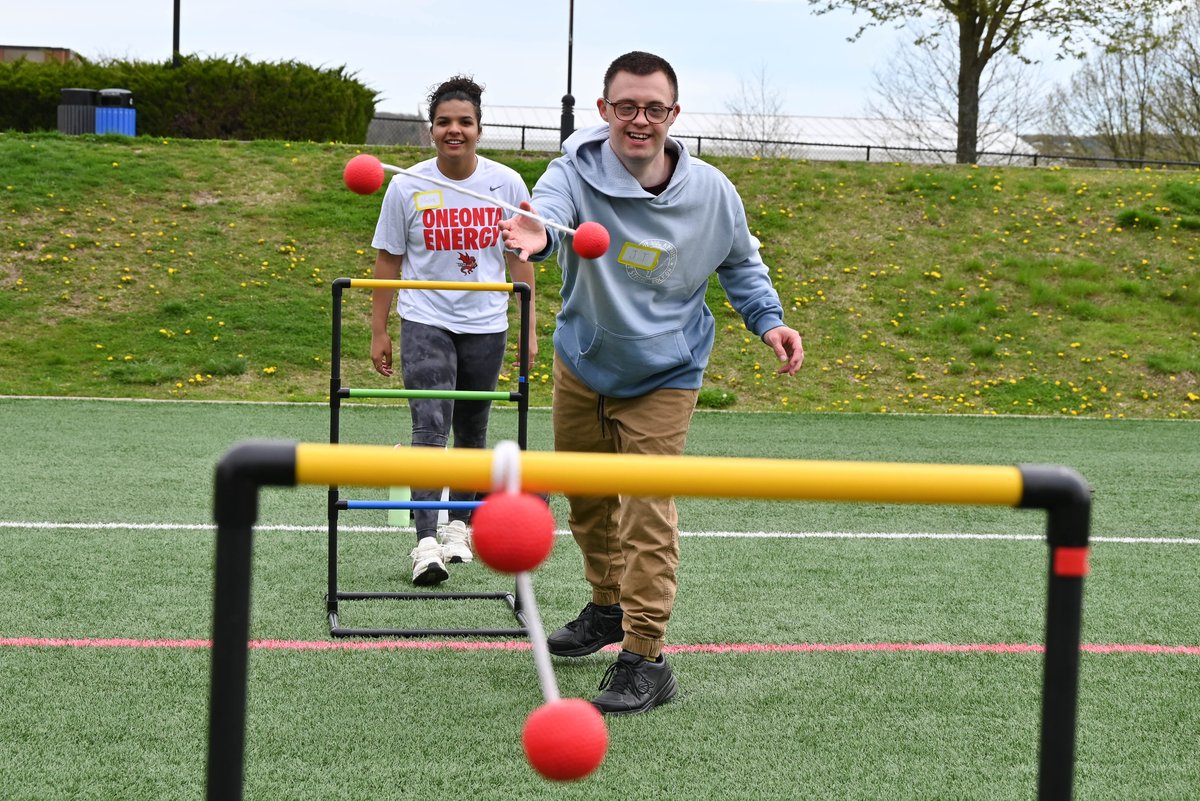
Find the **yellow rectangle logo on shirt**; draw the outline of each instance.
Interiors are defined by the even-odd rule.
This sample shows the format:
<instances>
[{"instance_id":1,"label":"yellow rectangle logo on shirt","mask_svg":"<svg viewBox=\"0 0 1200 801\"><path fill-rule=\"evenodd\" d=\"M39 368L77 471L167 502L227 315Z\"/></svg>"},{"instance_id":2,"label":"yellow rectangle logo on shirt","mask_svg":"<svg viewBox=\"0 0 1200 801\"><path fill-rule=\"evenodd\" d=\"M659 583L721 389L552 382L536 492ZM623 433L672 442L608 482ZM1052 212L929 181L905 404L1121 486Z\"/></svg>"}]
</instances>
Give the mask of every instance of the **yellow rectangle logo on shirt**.
<instances>
[{"instance_id":1,"label":"yellow rectangle logo on shirt","mask_svg":"<svg viewBox=\"0 0 1200 801\"><path fill-rule=\"evenodd\" d=\"M432 190L428 191L414 193L414 203L416 211L421 211L440 208L444 205L442 190Z\"/></svg>"},{"instance_id":2,"label":"yellow rectangle logo on shirt","mask_svg":"<svg viewBox=\"0 0 1200 801\"><path fill-rule=\"evenodd\" d=\"M648 271L655 269L663 251L658 249L627 242L622 247L617 261L624 265Z\"/></svg>"}]
</instances>

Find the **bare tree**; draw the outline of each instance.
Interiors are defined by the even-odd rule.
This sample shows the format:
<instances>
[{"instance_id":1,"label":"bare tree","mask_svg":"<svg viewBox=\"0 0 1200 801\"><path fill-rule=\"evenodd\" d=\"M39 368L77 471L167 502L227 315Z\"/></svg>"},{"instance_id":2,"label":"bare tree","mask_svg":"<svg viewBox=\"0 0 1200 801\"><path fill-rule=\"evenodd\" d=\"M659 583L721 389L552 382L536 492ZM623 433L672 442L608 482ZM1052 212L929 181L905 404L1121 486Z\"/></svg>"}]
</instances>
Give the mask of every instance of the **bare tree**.
<instances>
[{"instance_id":1,"label":"bare tree","mask_svg":"<svg viewBox=\"0 0 1200 801\"><path fill-rule=\"evenodd\" d=\"M865 14L868 20L850 40L854 41L867 27L916 20L929 14L950 24L958 50L957 91L957 159L961 164L976 160L978 149L980 83L985 69L992 59L1006 51L1019 56L1031 37L1039 34L1057 43L1059 55L1083 55L1081 40L1089 40L1108 49L1135 51L1162 43L1150 27L1129 23L1172 12L1183 5L1183 0L807 0L821 14L845 7Z\"/></svg>"},{"instance_id":2,"label":"bare tree","mask_svg":"<svg viewBox=\"0 0 1200 801\"><path fill-rule=\"evenodd\" d=\"M1117 158L1143 159L1157 155L1159 138L1153 126L1153 100L1156 85L1161 77L1162 51L1148 50L1140 53L1101 52L1089 57L1070 79L1067 87L1058 87L1050 95L1048 113L1053 128L1068 135L1073 149L1080 154L1110 155Z\"/></svg>"},{"instance_id":3,"label":"bare tree","mask_svg":"<svg viewBox=\"0 0 1200 801\"><path fill-rule=\"evenodd\" d=\"M1200 161L1200 2L1196 2L1181 16L1180 35L1174 39L1161 63L1155 91L1152 115L1157 125L1169 139L1171 147L1166 157L1189 161Z\"/></svg>"},{"instance_id":4,"label":"bare tree","mask_svg":"<svg viewBox=\"0 0 1200 801\"><path fill-rule=\"evenodd\" d=\"M924 23L912 22L907 26L913 41L899 45L882 68L874 70L873 98L867 104L868 113L883 120L892 133L930 149L945 151L947 134L952 138L956 136L959 105L957 74L958 70L957 52L944 44L948 23L937 23L943 30L931 32ZM1010 135L1032 131L1044 117L1043 97L1048 90L1036 66L1004 53L989 61L980 78L977 146L980 153L1011 150Z\"/></svg>"},{"instance_id":5,"label":"bare tree","mask_svg":"<svg viewBox=\"0 0 1200 801\"><path fill-rule=\"evenodd\" d=\"M791 148L786 142L794 137L794 128L783 112L783 103L779 94L769 82L765 67L760 67L751 80L742 79L739 98L725 104L732 117L728 122L722 124L722 135L734 139L742 140L736 149L736 155L776 158L789 155Z\"/></svg>"}]
</instances>

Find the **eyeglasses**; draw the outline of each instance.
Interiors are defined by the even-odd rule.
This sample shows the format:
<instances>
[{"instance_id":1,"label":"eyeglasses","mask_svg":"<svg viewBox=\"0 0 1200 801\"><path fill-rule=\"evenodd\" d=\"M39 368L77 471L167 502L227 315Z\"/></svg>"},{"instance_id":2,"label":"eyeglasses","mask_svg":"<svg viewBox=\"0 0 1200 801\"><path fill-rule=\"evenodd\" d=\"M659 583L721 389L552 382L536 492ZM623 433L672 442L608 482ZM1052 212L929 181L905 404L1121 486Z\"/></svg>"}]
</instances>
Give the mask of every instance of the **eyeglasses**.
<instances>
[{"instance_id":1,"label":"eyeglasses","mask_svg":"<svg viewBox=\"0 0 1200 801\"><path fill-rule=\"evenodd\" d=\"M674 107L657 104L652 104L648 106L639 106L632 102L627 101L613 102L604 97L604 102L612 108L617 119L623 121L631 121L636 119L639 111L643 112L648 123L659 124L665 122Z\"/></svg>"}]
</instances>

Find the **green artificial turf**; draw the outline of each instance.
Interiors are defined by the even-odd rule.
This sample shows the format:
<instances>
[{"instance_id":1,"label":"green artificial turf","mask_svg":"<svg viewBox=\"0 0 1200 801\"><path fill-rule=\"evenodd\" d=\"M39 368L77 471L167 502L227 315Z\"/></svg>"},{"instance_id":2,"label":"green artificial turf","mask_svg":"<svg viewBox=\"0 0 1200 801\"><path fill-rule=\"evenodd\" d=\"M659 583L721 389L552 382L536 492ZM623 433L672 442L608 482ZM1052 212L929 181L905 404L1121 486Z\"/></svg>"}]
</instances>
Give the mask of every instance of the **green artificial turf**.
<instances>
[{"instance_id":1,"label":"green artificial turf","mask_svg":"<svg viewBox=\"0 0 1200 801\"><path fill-rule=\"evenodd\" d=\"M683 561L669 640L674 647L749 645L749 652L669 652L682 689L677 700L646 716L608 720L610 747L600 770L578 784L548 785L525 764L519 741L523 718L542 701L529 651L415 647L410 641L367 642L371 650L253 649L250 658L245 793L250 798L598 798L1026 799L1035 794L1042 660L1038 653L853 650L890 644L1037 645L1044 639L1047 560L1044 514L1035 510L680 499ZM6 494L0 579L7 605L0 637L166 640L155 647L1 646L0 785L11 799L192 799L203 793L212 623L212 471L222 452L245 438L328 439L328 409L321 405L157 403L0 398L0 424L8 433L0 474ZM1079 471L1096 489L1091 572L1085 584L1083 641L1089 645L1193 646L1192 653L1083 653L1080 677L1076 797L1094 799L1189 799L1200 782L1192 735L1200 726L1195 579L1200 572L1200 525L1196 519L1197 428L1188 422L1055 419L700 413L688 447L695 454L942 463L1064 463ZM254 542L252 639L331 645L326 619L325 488L264 489ZM407 590L412 532L387 527L383 510L341 514L340 579L344 590ZM499 601L341 602L342 624L373 626L510 626L513 618ZM543 622L552 629L576 614L588 597L575 547L565 535L533 578ZM406 410L363 405L344 415L344 441L391 444L407 426ZM563 696L591 698L611 653L553 662ZM478 564L453 568L446 590L510 590L513 581ZM530 413L530 447L549 449L547 412ZM514 436L515 413L496 410L494 438ZM903 534L962 534L977 538L885 537ZM562 498L552 498L560 529L566 526ZM848 646L848 651L809 650L805 644Z\"/></svg>"}]
</instances>

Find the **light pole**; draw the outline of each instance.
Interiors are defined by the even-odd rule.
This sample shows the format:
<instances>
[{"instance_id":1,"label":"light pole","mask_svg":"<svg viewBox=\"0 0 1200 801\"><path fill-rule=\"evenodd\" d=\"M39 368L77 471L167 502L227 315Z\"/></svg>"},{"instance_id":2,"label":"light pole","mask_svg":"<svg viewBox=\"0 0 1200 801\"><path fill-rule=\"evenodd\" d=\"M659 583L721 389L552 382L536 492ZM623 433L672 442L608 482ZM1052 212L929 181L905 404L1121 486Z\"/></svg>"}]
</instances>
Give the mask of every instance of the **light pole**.
<instances>
[{"instance_id":1,"label":"light pole","mask_svg":"<svg viewBox=\"0 0 1200 801\"><path fill-rule=\"evenodd\" d=\"M180 46L180 4L181 0L174 0L173 44L172 55L172 63L173 67L177 68L181 65Z\"/></svg>"},{"instance_id":2,"label":"light pole","mask_svg":"<svg viewBox=\"0 0 1200 801\"><path fill-rule=\"evenodd\" d=\"M571 93L572 77L573 43L573 32L574 0L570 0L569 7L567 78L567 92L562 98L562 113L560 127L560 145L574 130L574 117L573 113L574 103L574 98Z\"/></svg>"}]
</instances>

